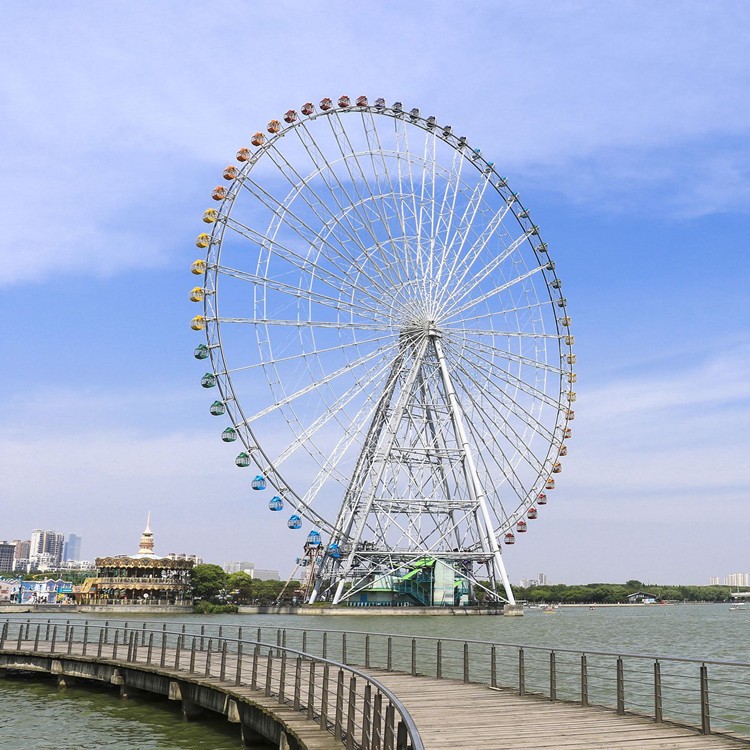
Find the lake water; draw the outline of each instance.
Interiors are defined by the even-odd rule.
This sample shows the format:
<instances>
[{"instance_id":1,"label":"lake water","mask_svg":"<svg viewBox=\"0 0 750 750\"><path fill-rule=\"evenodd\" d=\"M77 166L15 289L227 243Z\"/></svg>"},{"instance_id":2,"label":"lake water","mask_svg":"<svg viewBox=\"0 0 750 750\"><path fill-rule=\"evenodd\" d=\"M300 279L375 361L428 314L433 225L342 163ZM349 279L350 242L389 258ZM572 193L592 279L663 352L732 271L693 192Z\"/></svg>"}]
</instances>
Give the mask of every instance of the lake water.
<instances>
[{"instance_id":1,"label":"lake water","mask_svg":"<svg viewBox=\"0 0 750 750\"><path fill-rule=\"evenodd\" d=\"M559 649L581 649L750 662L750 612L730 612L728 604L626 607L562 608L554 615L528 609L522 618L485 617L337 616L182 616L178 618L151 617L148 623L168 623L169 630L176 629L175 622L224 626L226 635L231 637L233 628L242 625L245 638L252 638L256 627L263 627L266 638L277 627L376 632L462 638L552 647ZM220 719L195 722L182 722L179 707L174 702L133 698L121 701L116 691L106 691L79 685L59 691L52 680L0 679L0 745L6 750L103 748L129 750L136 746L145 750L219 750L240 748L239 728ZM51 618L54 622L86 619L66 612ZM90 622L108 619L86 615ZM129 616L131 624L144 620Z\"/></svg>"}]
</instances>

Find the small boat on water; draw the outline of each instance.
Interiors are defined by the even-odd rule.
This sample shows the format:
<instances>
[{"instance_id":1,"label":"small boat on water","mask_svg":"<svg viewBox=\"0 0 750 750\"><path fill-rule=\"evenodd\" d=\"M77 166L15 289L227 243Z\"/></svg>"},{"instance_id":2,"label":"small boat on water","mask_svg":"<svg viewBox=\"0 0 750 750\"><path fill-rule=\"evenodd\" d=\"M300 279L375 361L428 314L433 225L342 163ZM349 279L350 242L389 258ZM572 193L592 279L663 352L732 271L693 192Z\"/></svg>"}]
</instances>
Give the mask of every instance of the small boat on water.
<instances>
[{"instance_id":1,"label":"small boat on water","mask_svg":"<svg viewBox=\"0 0 750 750\"><path fill-rule=\"evenodd\" d=\"M743 602L741 603L732 604L729 608L730 611L746 611L745 608L745 603Z\"/></svg>"}]
</instances>

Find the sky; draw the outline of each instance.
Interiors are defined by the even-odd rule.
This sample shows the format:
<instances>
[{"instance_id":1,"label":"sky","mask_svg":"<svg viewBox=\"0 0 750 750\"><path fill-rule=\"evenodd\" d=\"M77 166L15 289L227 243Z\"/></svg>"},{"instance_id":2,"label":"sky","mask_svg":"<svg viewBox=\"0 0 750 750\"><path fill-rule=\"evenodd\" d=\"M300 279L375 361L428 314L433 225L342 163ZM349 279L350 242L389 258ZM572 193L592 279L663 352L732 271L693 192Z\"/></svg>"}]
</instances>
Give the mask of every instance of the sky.
<instances>
[{"instance_id":1,"label":"sky","mask_svg":"<svg viewBox=\"0 0 750 750\"><path fill-rule=\"evenodd\" d=\"M135 552L149 510L158 553L186 552L214 562L249 560L287 575L300 551L283 522L259 507L218 433L199 380L205 368L191 356L199 340L190 329L193 243L221 171L251 134L290 108L328 96L369 94L428 110L481 146L532 211L563 277L576 340L578 402L564 473L543 515L504 557L512 582L544 572L552 582L626 581L707 584L710 577L749 571L750 275L750 8L743 1L493 2L278 2L263 6L241 2L180 0L53 4L35 0L4 3L0 62L0 178L6 231L0 250L0 292L5 360L0 413L0 538L28 538L35 527L82 535L83 557Z\"/></svg>"}]
</instances>

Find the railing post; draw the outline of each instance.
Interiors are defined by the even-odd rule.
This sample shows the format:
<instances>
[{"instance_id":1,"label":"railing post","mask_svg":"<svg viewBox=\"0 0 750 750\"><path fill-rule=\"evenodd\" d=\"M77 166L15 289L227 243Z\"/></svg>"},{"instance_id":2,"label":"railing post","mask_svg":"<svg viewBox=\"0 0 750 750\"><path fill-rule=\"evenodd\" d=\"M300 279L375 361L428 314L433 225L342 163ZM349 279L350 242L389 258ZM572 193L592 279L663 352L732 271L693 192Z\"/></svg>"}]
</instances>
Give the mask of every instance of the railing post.
<instances>
[{"instance_id":1,"label":"railing post","mask_svg":"<svg viewBox=\"0 0 750 750\"><path fill-rule=\"evenodd\" d=\"M51 621L48 617L48 619L46 623L45 637L44 641L49 641L50 625Z\"/></svg>"},{"instance_id":2,"label":"railing post","mask_svg":"<svg viewBox=\"0 0 750 750\"><path fill-rule=\"evenodd\" d=\"M386 668L388 672L392 671L392 638L390 635L387 640L387 666Z\"/></svg>"},{"instance_id":3,"label":"railing post","mask_svg":"<svg viewBox=\"0 0 750 750\"><path fill-rule=\"evenodd\" d=\"M301 692L301 657L298 655L296 659L295 668L294 690L293 701L293 708L299 712L301 704L300 694Z\"/></svg>"},{"instance_id":4,"label":"railing post","mask_svg":"<svg viewBox=\"0 0 750 750\"><path fill-rule=\"evenodd\" d=\"M395 718L395 713L393 705L389 702L385 714L384 738L383 749L386 750L394 750L395 732L395 728L394 724Z\"/></svg>"},{"instance_id":5,"label":"railing post","mask_svg":"<svg viewBox=\"0 0 750 750\"><path fill-rule=\"evenodd\" d=\"M436 679L442 679L442 641L438 639L436 646Z\"/></svg>"},{"instance_id":6,"label":"railing post","mask_svg":"<svg viewBox=\"0 0 750 750\"><path fill-rule=\"evenodd\" d=\"M100 629L99 634L98 644L97 651L97 658L101 658L102 654L104 635L104 629Z\"/></svg>"},{"instance_id":7,"label":"railing post","mask_svg":"<svg viewBox=\"0 0 750 750\"><path fill-rule=\"evenodd\" d=\"M87 650L87 645L89 630L88 620L86 620L84 626L84 632L83 641L82 654L86 656ZM38 626L37 628L37 636L38 634Z\"/></svg>"},{"instance_id":8,"label":"railing post","mask_svg":"<svg viewBox=\"0 0 750 750\"><path fill-rule=\"evenodd\" d=\"M625 698L624 675L624 667L622 657L617 657L616 674L617 711L618 714L623 715L625 712Z\"/></svg>"},{"instance_id":9,"label":"railing post","mask_svg":"<svg viewBox=\"0 0 750 750\"><path fill-rule=\"evenodd\" d=\"M243 649L243 645L240 641L238 644L237 655L236 671L235 678L235 686L239 686L241 683L242 669Z\"/></svg>"},{"instance_id":10,"label":"railing post","mask_svg":"<svg viewBox=\"0 0 750 750\"><path fill-rule=\"evenodd\" d=\"M273 654L273 649L269 649L267 657L266 668L265 691L265 696L269 698L271 694L272 682Z\"/></svg>"},{"instance_id":11,"label":"railing post","mask_svg":"<svg viewBox=\"0 0 750 750\"><path fill-rule=\"evenodd\" d=\"M175 654L174 669L179 671L180 665L181 651L184 644L182 635L178 635L177 638Z\"/></svg>"},{"instance_id":12,"label":"railing post","mask_svg":"<svg viewBox=\"0 0 750 750\"><path fill-rule=\"evenodd\" d=\"M115 628L115 631L113 643L113 659L117 659L117 654L119 642L119 630Z\"/></svg>"},{"instance_id":13,"label":"railing post","mask_svg":"<svg viewBox=\"0 0 750 750\"><path fill-rule=\"evenodd\" d=\"M278 702L283 704L285 696L285 685L287 662L287 651L283 650L281 653L281 660L278 695Z\"/></svg>"},{"instance_id":14,"label":"railing post","mask_svg":"<svg viewBox=\"0 0 750 750\"><path fill-rule=\"evenodd\" d=\"M663 720L662 707L662 691L661 676L660 663L657 658L654 662L654 718L656 722L661 723Z\"/></svg>"},{"instance_id":15,"label":"railing post","mask_svg":"<svg viewBox=\"0 0 750 750\"><path fill-rule=\"evenodd\" d=\"M302 648L301 650L306 653L307 653L307 632L308 631L304 630L302 636Z\"/></svg>"},{"instance_id":16,"label":"railing post","mask_svg":"<svg viewBox=\"0 0 750 750\"><path fill-rule=\"evenodd\" d=\"M151 665L152 661L153 647L154 633L152 630L149 634L147 653L147 665Z\"/></svg>"},{"instance_id":17,"label":"railing post","mask_svg":"<svg viewBox=\"0 0 750 750\"><path fill-rule=\"evenodd\" d=\"M549 657L549 697L551 701L556 701L556 655L553 649Z\"/></svg>"},{"instance_id":18,"label":"railing post","mask_svg":"<svg viewBox=\"0 0 750 750\"><path fill-rule=\"evenodd\" d=\"M161 649L160 658L160 667L164 668L166 663L166 649L167 639L166 628L166 624L165 624L162 631Z\"/></svg>"},{"instance_id":19,"label":"railing post","mask_svg":"<svg viewBox=\"0 0 750 750\"><path fill-rule=\"evenodd\" d=\"M334 727L334 738L338 743L342 740L343 699L344 685L344 675L343 670L339 670L337 678L336 697Z\"/></svg>"},{"instance_id":20,"label":"railing post","mask_svg":"<svg viewBox=\"0 0 750 750\"><path fill-rule=\"evenodd\" d=\"M204 676L210 676L211 663L212 647L212 638L209 637L208 641L208 645L206 653L205 669Z\"/></svg>"},{"instance_id":21,"label":"railing post","mask_svg":"<svg viewBox=\"0 0 750 750\"><path fill-rule=\"evenodd\" d=\"M39 642L40 638L40 631L41 625L37 624L35 634L34 645L33 649L34 651L38 651ZM84 648L85 649L85 645ZM84 651L85 654L85 650Z\"/></svg>"},{"instance_id":22,"label":"railing post","mask_svg":"<svg viewBox=\"0 0 750 750\"><path fill-rule=\"evenodd\" d=\"M201 625L200 634L200 651L203 651L205 647L204 637L205 635L205 625Z\"/></svg>"},{"instance_id":23,"label":"railing post","mask_svg":"<svg viewBox=\"0 0 750 750\"><path fill-rule=\"evenodd\" d=\"M408 739L406 726L403 721L399 721L397 728L396 745L396 750L408 750Z\"/></svg>"},{"instance_id":24,"label":"railing post","mask_svg":"<svg viewBox=\"0 0 750 750\"><path fill-rule=\"evenodd\" d=\"M417 662L416 643L416 639L412 637L411 646L411 675L416 677L417 671Z\"/></svg>"},{"instance_id":25,"label":"railing post","mask_svg":"<svg viewBox=\"0 0 750 750\"><path fill-rule=\"evenodd\" d=\"M491 670L491 687L497 687L497 660L496 647L494 644L491 648L491 662L490 666Z\"/></svg>"},{"instance_id":26,"label":"railing post","mask_svg":"<svg viewBox=\"0 0 750 750\"><path fill-rule=\"evenodd\" d=\"M706 664L702 664L700 670L700 692L701 714L701 730L703 734L707 735L711 733L710 722L709 695L708 673Z\"/></svg>"},{"instance_id":27,"label":"railing post","mask_svg":"<svg viewBox=\"0 0 750 750\"><path fill-rule=\"evenodd\" d=\"M68 631L67 648L67 653L70 654L72 653L72 648L74 632L74 628L75 627L71 626Z\"/></svg>"},{"instance_id":28,"label":"railing post","mask_svg":"<svg viewBox=\"0 0 750 750\"><path fill-rule=\"evenodd\" d=\"M342 663L347 665L347 641L346 632L342 632L342 646L341 650L342 658Z\"/></svg>"},{"instance_id":29,"label":"railing post","mask_svg":"<svg viewBox=\"0 0 750 750\"><path fill-rule=\"evenodd\" d=\"M587 662L586 654L581 654L581 704L584 708L589 705L588 679Z\"/></svg>"},{"instance_id":30,"label":"railing post","mask_svg":"<svg viewBox=\"0 0 750 750\"><path fill-rule=\"evenodd\" d=\"M324 666L321 696L320 725L322 729L327 730L327 718L329 699L329 666L326 662Z\"/></svg>"},{"instance_id":31,"label":"railing post","mask_svg":"<svg viewBox=\"0 0 750 750\"><path fill-rule=\"evenodd\" d=\"M346 746L347 750L354 750L355 711L356 699L356 677L352 675L349 681L347 720L346 735Z\"/></svg>"},{"instance_id":32,"label":"railing post","mask_svg":"<svg viewBox=\"0 0 750 750\"><path fill-rule=\"evenodd\" d=\"M469 683L469 647L467 642L464 642L463 649L463 683Z\"/></svg>"},{"instance_id":33,"label":"railing post","mask_svg":"<svg viewBox=\"0 0 750 750\"><path fill-rule=\"evenodd\" d=\"M519 687L519 695L525 695L525 674L524 651L523 647L519 647L518 679Z\"/></svg>"},{"instance_id":34,"label":"railing post","mask_svg":"<svg viewBox=\"0 0 750 750\"><path fill-rule=\"evenodd\" d=\"M7 635L9 624L10 623L6 620L3 625L2 630L0 633L0 649L4 648L5 642ZM45 640L49 640L48 634ZM49 624L48 627L49 630Z\"/></svg>"},{"instance_id":35,"label":"railing post","mask_svg":"<svg viewBox=\"0 0 750 750\"><path fill-rule=\"evenodd\" d=\"M16 649L16 650L20 651L21 649L22 640L23 636L23 623L20 623L19 625L17 642ZM67 627L66 629L66 637L67 635ZM67 636L66 639L67 641Z\"/></svg>"},{"instance_id":36,"label":"railing post","mask_svg":"<svg viewBox=\"0 0 750 750\"><path fill-rule=\"evenodd\" d=\"M224 682L226 675L227 647L227 641L223 639L222 644L222 649L220 667L220 673L219 677L220 681Z\"/></svg>"},{"instance_id":37,"label":"railing post","mask_svg":"<svg viewBox=\"0 0 750 750\"><path fill-rule=\"evenodd\" d=\"M308 682L307 705L307 719L312 720L314 715L315 683L315 662L310 660L308 671Z\"/></svg>"},{"instance_id":38,"label":"railing post","mask_svg":"<svg viewBox=\"0 0 750 750\"><path fill-rule=\"evenodd\" d=\"M325 659L327 658L327 640L328 640L327 636L328 636L327 632L323 632L322 654L322 658Z\"/></svg>"},{"instance_id":39,"label":"railing post","mask_svg":"<svg viewBox=\"0 0 750 750\"><path fill-rule=\"evenodd\" d=\"M366 633L365 640L365 656L364 660L366 669L370 667L370 635Z\"/></svg>"},{"instance_id":40,"label":"railing post","mask_svg":"<svg viewBox=\"0 0 750 750\"><path fill-rule=\"evenodd\" d=\"M276 633L276 654L277 658L280 655L281 651L281 629L277 628Z\"/></svg>"},{"instance_id":41,"label":"railing post","mask_svg":"<svg viewBox=\"0 0 750 750\"><path fill-rule=\"evenodd\" d=\"M260 645L256 643L254 647L253 653L253 657L251 677L251 689L257 689L258 665L260 653Z\"/></svg>"},{"instance_id":42,"label":"railing post","mask_svg":"<svg viewBox=\"0 0 750 750\"><path fill-rule=\"evenodd\" d=\"M371 722L371 713L372 707L371 703L372 687L368 681L365 686L363 699L362 720L362 730L360 747L364 750L370 750L372 741Z\"/></svg>"},{"instance_id":43,"label":"railing post","mask_svg":"<svg viewBox=\"0 0 750 750\"><path fill-rule=\"evenodd\" d=\"M382 695L378 689L375 695L373 704L372 723L372 735L371 750L382 750L382 742L383 738L382 731Z\"/></svg>"},{"instance_id":44,"label":"railing post","mask_svg":"<svg viewBox=\"0 0 750 750\"><path fill-rule=\"evenodd\" d=\"M55 653L55 649L57 634L57 625L56 623L53 627L52 639L51 644L51 653Z\"/></svg>"}]
</instances>

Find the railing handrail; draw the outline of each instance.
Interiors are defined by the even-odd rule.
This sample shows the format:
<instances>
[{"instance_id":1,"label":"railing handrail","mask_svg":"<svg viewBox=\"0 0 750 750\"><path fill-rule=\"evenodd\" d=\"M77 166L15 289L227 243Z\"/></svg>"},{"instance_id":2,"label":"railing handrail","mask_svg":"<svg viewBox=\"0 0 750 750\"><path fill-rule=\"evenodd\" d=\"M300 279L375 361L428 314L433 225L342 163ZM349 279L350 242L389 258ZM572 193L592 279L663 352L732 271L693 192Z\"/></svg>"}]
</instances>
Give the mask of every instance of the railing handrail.
<instances>
[{"instance_id":1,"label":"railing handrail","mask_svg":"<svg viewBox=\"0 0 750 750\"><path fill-rule=\"evenodd\" d=\"M680 662L721 666L746 667L750 668L750 662L743 662L693 657L681 657L643 653L637 654L621 651L603 651L583 649L560 648L552 646L533 645L476 639L417 635L401 633L384 633L373 631L358 631L334 629L259 626L263 629L284 630L288 631L314 633L328 633L369 636L376 636L385 638L417 640L435 642L439 641L444 642L464 643L509 648L550 652L597 656L610 656L628 658ZM177 625L189 625L196 626L196 622L184 621L171 621ZM130 620L106 618L108 622L131 622ZM248 627L233 623L222 627ZM24 621L37 622L35 618L24 618ZM221 626L217 622L216 627Z\"/></svg>"},{"instance_id":2,"label":"railing handrail","mask_svg":"<svg viewBox=\"0 0 750 750\"><path fill-rule=\"evenodd\" d=\"M168 630L164 627L146 627L144 622L141 626L126 628L133 632L175 636L179 638L208 638L218 641L260 647L268 647L270 651L283 652L308 659L312 662L350 673L362 679L373 686L386 697L398 712L406 727L411 743L411 750L425 750L417 726L408 710L395 693L375 677L353 666L287 646L249 639L234 638L223 635L208 635L177 630ZM49 619L19 618L5 618L4 623L17 623L21 625L70 625L70 623L52 623ZM91 631L102 631L111 627L113 623L131 623L124 620L108 620L103 625L85 620L83 627ZM104 662L121 660L96 657ZM14 651L17 649L8 649L6 643L2 651ZM96 639L90 637L89 641L95 643ZM174 623L180 625L184 623Z\"/></svg>"}]
</instances>

